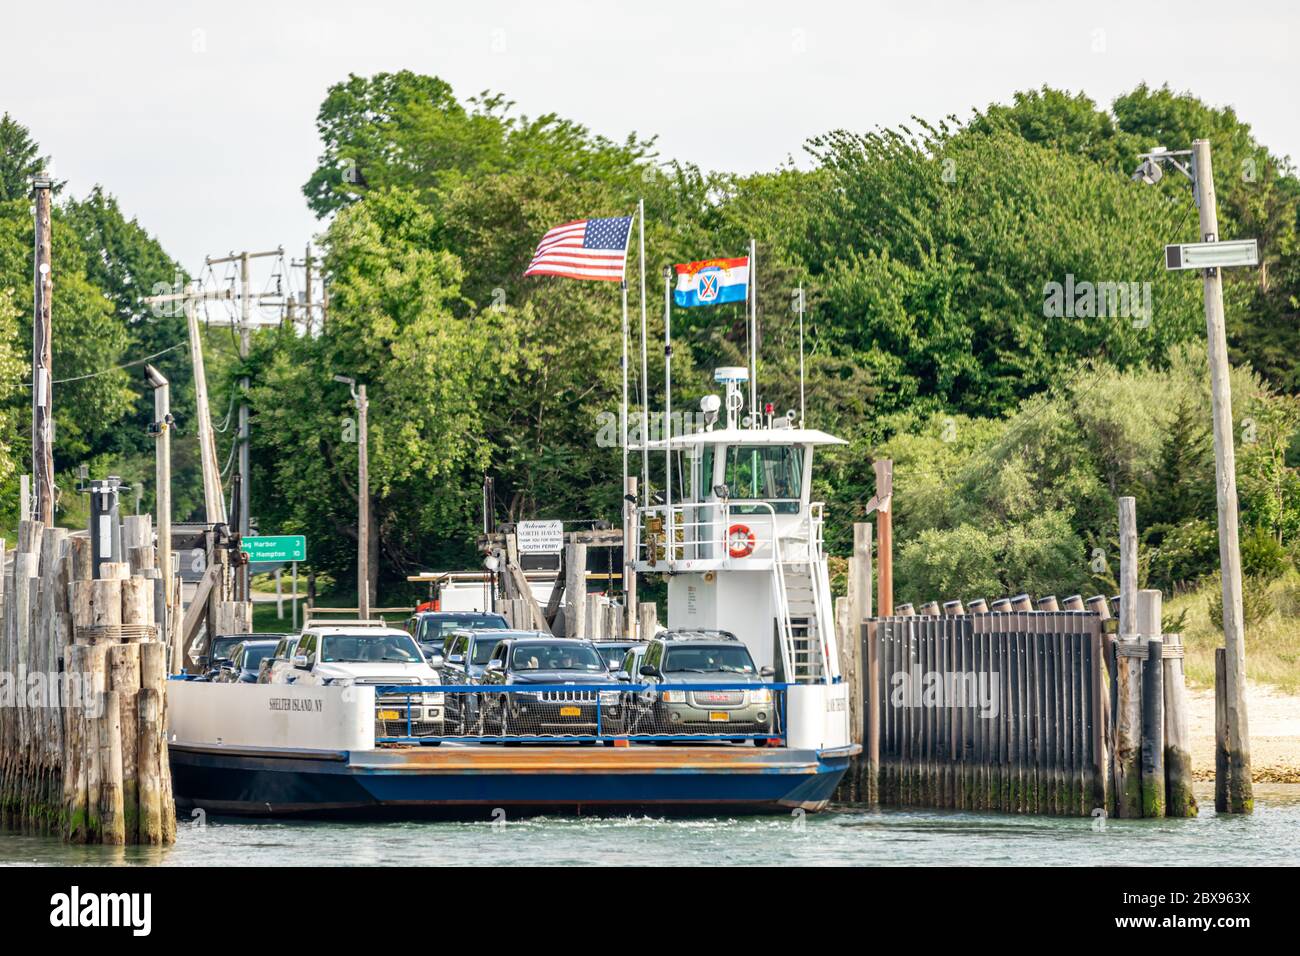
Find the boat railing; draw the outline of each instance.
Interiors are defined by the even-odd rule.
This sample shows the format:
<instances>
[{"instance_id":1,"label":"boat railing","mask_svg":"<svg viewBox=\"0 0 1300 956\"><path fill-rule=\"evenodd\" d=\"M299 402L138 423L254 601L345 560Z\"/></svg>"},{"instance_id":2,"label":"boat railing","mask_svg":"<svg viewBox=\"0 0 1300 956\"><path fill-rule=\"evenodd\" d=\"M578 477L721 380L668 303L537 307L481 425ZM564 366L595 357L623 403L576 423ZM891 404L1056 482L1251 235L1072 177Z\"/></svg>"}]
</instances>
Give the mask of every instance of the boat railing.
<instances>
[{"instance_id":1,"label":"boat railing","mask_svg":"<svg viewBox=\"0 0 1300 956\"><path fill-rule=\"evenodd\" d=\"M751 558L772 559L779 550L786 560L820 560L823 556L823 504L815 501L799 518L777 513L771 501L718 501L645 506L638 509L639 527L635 558L651 566L680 562L710 562L720 567L733 567L735 562ZM732 555L733 546L746 553ZM735 540L730 532L737 527Z\"/></svg>"},{"instance_id":2,"label":"boat railing","mask_svg":"<svg viewBox=\"0 0 1300 956\"><path fill-rule=\"evenodd\" d=\"M787 738L786 707L787 683L708 682L639 684L579 683L489 686L481 685L376 686L375 744L435 745L445 743L601 743L618 746L704 742L751 742L758 746L785 746Z\"/></svg>"}]
</instances>

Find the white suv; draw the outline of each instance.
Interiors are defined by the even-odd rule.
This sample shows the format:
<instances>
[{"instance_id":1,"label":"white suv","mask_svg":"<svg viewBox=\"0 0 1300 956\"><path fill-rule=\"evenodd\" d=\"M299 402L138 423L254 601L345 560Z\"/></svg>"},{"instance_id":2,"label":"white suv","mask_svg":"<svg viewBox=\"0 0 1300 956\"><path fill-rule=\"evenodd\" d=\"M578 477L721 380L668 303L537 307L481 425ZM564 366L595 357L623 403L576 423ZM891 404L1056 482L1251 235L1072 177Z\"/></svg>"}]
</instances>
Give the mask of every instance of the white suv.
<instances>
[{"instance_id":1,"label":"white suv","mask_svg":"<svg viewBox=\"0 0 1300 956\"><path fill-rule=\"evenodd\" d=\"M401 685L426 686L440 684L439 675L426 661L414 639L405 631L378 623L358 622L338 622L309 626L300 638L291 661L278 661L273 665L269 682L330 686ZM440 691L410 696L390 692L376 698L376 737L437 737L443 733L444 695Z\"/></svg>"}]
</instances>

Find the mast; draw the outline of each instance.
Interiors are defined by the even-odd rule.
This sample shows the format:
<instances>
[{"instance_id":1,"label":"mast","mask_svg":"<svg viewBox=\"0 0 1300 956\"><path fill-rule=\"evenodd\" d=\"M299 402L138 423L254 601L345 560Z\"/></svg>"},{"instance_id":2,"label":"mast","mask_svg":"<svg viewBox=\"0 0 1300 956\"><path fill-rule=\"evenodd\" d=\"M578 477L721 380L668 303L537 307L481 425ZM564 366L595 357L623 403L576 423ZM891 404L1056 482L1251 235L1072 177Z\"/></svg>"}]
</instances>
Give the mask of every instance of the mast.
<instances>
[{"instance_id":1,"label":"mast","mask_svg":"<svg viewBox=\"0 0 1300 956\"><path fill-rule=\"evenodd\" d=\"M751 237L749 255L750 279L748 291L750 310L750 416L751 426L757 427L758 415L756 376L757 332L756 306L757 300L756 243Z\"/></svg>"},{"instance_id":2,"label":"mast","mask_svg":"<svg viewBox=\"0 0 1300 956\"><path fill-rule=\"evenodd\" d=\"M643 493L646 506L650 505L649 454L649 393L648 386L647 319L644 225L644 200L640 199L638 204L640 261L641 356L641 386L642 412L641 419L642 471Z\"/></svg>"},{"instance_id":3,"label":"mast","mask_svg":"<svg viewBox=\"0 0 1300 956\"><path fill-rule=\"evenodd\" d=\"M664 338L665 372L664 437L665 443L665 510L667 519L668 551L667 556L671 567L673 552L672 546L675 539L672 511L672 484L673 478L671 441L672 433L671 410L671 360L672 356L671 333L670 266L664 266Z\"/></svg>"}]
</instances>

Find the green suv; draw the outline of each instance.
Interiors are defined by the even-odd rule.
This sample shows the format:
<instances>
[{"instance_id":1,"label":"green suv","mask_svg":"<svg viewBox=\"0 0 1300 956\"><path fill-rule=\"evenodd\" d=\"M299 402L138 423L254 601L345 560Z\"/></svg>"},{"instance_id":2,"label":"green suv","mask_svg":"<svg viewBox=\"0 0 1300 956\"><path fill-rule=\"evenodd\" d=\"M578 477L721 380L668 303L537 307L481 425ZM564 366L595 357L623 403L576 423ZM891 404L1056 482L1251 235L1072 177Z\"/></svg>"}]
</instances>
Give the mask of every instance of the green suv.
<instances>
[{"instance_id":1,"label":"green suv","mask_svg":"<svg viewBox=\"0 0 1300 956\"><path fill-rule=\"evenodd\" d=\"M757 669L747 647L728 631L715 630L678 629L661 632L648 643L636 678L648 687L643 691L628 691L628 731L635 735L675 736L714 735L745 737L754 736L756 745L766 745L768 735L779 731L776 709L777 696L764 682L774 674L771 668ZM732 685L725 689L700 690L673 685Z\"/></svg>"}]
</instances>

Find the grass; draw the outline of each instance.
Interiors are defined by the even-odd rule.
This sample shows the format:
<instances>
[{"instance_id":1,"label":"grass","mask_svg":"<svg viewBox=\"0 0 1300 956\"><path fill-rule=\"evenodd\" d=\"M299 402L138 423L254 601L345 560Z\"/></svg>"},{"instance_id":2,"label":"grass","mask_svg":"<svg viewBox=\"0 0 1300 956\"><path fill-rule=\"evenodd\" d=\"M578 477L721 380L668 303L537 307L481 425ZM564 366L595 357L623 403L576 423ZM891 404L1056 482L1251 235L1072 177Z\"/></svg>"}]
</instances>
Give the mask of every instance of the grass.
<instances>
[{"instance_id":1,"label":"grass","mask_svg":"<svg viewBox=\"0 0 1300 956\"><path fill-rule=\"evenodd\" d=\"M277 618L275 602L253 603L253 630L259 633L288 633L292 628L292 608L289 596L290 592L288 579L284 581L285 602L284 619ZM357 608L356 591L331 591L324 593L318 593L316 603L317 608ZM385 614L384 618L389 624L403 625L408 614ZM299 601L299 626L301 627L305 597ZM300 575L299 587L301 595L305 595L305 579ZM254 586L255 591L263 592L265 590ZM273 583L269 592L274 593Z\"/></svg>"},{"instance_id":2,"label":"grass","mask_svg":"<svg viewBox=\"0 0 1300 956\"><path fill-rule=\"evenodd\" d=\"M1274 610L1266 619L1246 632L1246 669L1248 679L1273 685L1287 693L1300 693L1300 574L1293 570L1269 586L1269 594ZM1176 618L1185 610L1188 614L1181 630L1186 649L1185 670L1189 684L1200 687L1212 687L1214 682L1214 650L1223 644L1223 633L1211 622L1209 614L1210 591L1208 587L1178 595L1165 604L1164 618Z\"/></svg>"}]
</instances>

